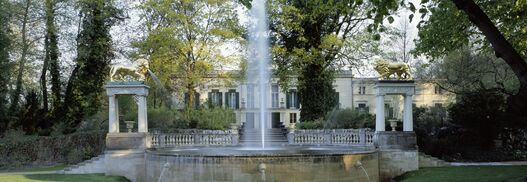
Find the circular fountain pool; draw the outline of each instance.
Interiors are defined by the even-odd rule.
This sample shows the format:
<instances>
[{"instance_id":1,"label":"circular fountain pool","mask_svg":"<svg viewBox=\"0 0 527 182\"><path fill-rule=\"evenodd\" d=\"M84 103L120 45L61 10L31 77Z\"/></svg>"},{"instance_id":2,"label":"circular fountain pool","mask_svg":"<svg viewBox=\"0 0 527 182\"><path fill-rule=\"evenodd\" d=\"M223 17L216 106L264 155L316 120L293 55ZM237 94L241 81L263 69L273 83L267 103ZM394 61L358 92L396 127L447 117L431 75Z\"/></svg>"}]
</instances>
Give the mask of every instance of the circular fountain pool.
<instances>
[{"instance_id":1,"label":"circular fountain pool","mask_svg":"<svg viewBox=\"0 0 527 182\"><path fill-rule=\"evenodd\" d=\"M289 146L291 147L256 148L234 147L212 147L190 148L171 148L150 150L146 151L146 173L147 181L378 181L378 156L376 151L363 148L356 148L331 146L327 147Z\"/></svg>"}]
</instances>

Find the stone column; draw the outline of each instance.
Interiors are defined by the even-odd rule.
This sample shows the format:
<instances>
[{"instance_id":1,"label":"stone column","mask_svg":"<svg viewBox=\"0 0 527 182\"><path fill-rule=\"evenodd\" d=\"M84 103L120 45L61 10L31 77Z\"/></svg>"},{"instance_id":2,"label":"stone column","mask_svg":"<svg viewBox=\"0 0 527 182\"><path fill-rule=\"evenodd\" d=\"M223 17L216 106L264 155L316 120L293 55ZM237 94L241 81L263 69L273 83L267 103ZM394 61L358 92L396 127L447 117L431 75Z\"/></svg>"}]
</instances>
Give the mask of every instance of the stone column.
<instances>
[{"instance_id":1,"label":"stone column","mask_svg":"<svg viewBox=\"0 0 527 182\"><path fill-rule=\"evenodd\" d=\"M376 96L376 131L385 131L385 116L384 103L384 95L379 94L377 95Z\"/></svg>"},{"instance_id":2,"label":"stone column","mask_svg":"<svg viewBox=\"0 0 527 182\"><path fill-rule=\"evenodd\" d=\"M409 94L405 94L407 95L404 95L404 110L403 127L403 131L413 131L413 123L412 98L413 96Z\"/></svg>"},{"instance_id":3,"label":"stone column","mask_svg":"<svg viewBox=\"0 0 527 182\"><path fill-rule=\"evenodd\" d=\"M118 107L118 103L115 95L110 95L108 96L109 104L109 133L119 133L119 122Z\"/></svg>"},{"instance_id":4,"label":"stone column","mask_svg":"<svg viewBox=\"0 0 527 182\"><path fill-rule=\"evenodd\" d=\"M138 112L138 132L141 133L146 133L148 132L147 119L147 106L146 97L143 95L139 95L137 96Z\"/></svg>"}]
</instances>

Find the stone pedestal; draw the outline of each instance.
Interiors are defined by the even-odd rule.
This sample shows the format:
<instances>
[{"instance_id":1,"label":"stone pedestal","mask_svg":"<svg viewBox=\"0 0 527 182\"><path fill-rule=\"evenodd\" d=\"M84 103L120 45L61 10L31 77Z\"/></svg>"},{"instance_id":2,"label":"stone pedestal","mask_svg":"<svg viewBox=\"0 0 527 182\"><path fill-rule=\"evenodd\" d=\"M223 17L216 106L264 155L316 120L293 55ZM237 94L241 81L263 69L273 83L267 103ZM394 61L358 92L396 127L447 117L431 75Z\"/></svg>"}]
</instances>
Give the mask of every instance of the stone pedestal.
<instances>
[{"instance_id":1,"label":"stone pedestal","mask_svg":"<svg viewBox=\"0 0 527 182\"><path fill-rule=\"evenodd\" d=\"M106 137L106 150L123 150L136 149L140 149L144 150L145 149L150 148L150 143L152 143L148 140L151 138L147 133L108 133Z\"/></svg>"},{"instance_id":2,"label":"stone pedestal","mask_svg":"<svg viewBox=\"0 0 527 182\"><path fill-rule=\"evenodd\" d=\"M380 181L389 181L393 178L403 174L406 172L418 170L419 166L418 155L418 149L416 141L416 136L414 132L386 131L377 131L375 134L374 141L379 153L379 171Z\"/></svg>"}]
</instances>

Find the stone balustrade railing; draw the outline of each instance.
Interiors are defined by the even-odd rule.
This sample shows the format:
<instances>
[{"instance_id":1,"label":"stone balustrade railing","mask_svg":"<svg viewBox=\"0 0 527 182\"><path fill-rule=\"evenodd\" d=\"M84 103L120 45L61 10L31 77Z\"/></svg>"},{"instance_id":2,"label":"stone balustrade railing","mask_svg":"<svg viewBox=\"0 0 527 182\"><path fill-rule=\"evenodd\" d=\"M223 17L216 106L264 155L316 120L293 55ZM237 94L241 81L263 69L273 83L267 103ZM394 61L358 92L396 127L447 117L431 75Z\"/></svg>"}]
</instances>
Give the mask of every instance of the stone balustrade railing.
<instances>
[{"instance_id":1,"label":"stone balustrade railing","mask_svg":"<svg viewBox=\"0 0 527 182\"><path fill-rule=\"evenodd\" d=\"M374 131L368 128L363 128L361 129L344 129L322 130L296 130L288 134L288 143L291 145L346 145L369 146L373 146L373 141Z\"/></svg>"},{"instance_id":2,"label":"stone balustrade railing","mask_svg":"<svg viewBox=\"0 0 527 182\"><path fill-rule=\"evenodd\" d=\"M196 130L192 129L190 130L178 130L164 131L154 130L151 134L151 147L156 148L167 147L190 146L199 146L222 145L237 145L239 142L239 136L236 131L230 130L225 131L217 130Z\"/></svg>"}]
</instances>

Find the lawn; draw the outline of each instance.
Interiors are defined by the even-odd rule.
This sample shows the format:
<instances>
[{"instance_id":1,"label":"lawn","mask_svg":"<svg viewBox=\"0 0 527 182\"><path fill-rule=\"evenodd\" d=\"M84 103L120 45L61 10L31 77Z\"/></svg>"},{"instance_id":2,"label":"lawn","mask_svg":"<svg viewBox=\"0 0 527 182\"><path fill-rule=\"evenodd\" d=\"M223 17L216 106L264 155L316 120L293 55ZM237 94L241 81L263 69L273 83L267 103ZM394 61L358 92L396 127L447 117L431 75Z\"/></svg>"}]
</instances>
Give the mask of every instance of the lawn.
<instances>
[{"instance_id":1,"label":"lawn","mask_svg":"<svg viewBox=\"0 0 527 182\"><path fill-rule=\"evenodd\" d=\"M527 177L527 166L460 166L458 167L448 167L426 168L421 169L417 171L406 173L404 175L400 176L395 179L396 181L411 182L442 182L446 181L453 182L457 181L464 182L486 182L503 181L507 180L510 181L524 181Z\"/></svg>"},{"instance_id":2,"label":"lawn","mask_svg":"<svg viewBox=\"0 0 527 182\"><path fill-rule=\"evenodd\" d=\"M43 181L66 182L95 182L93 181L102 182L128 182L128 180L123 177L117 176L106 176L103 174L74 174L70 175L56 174L35 174L31 175L0 175L0 182L32 182Z\"/></svg>"}]
</instances>

